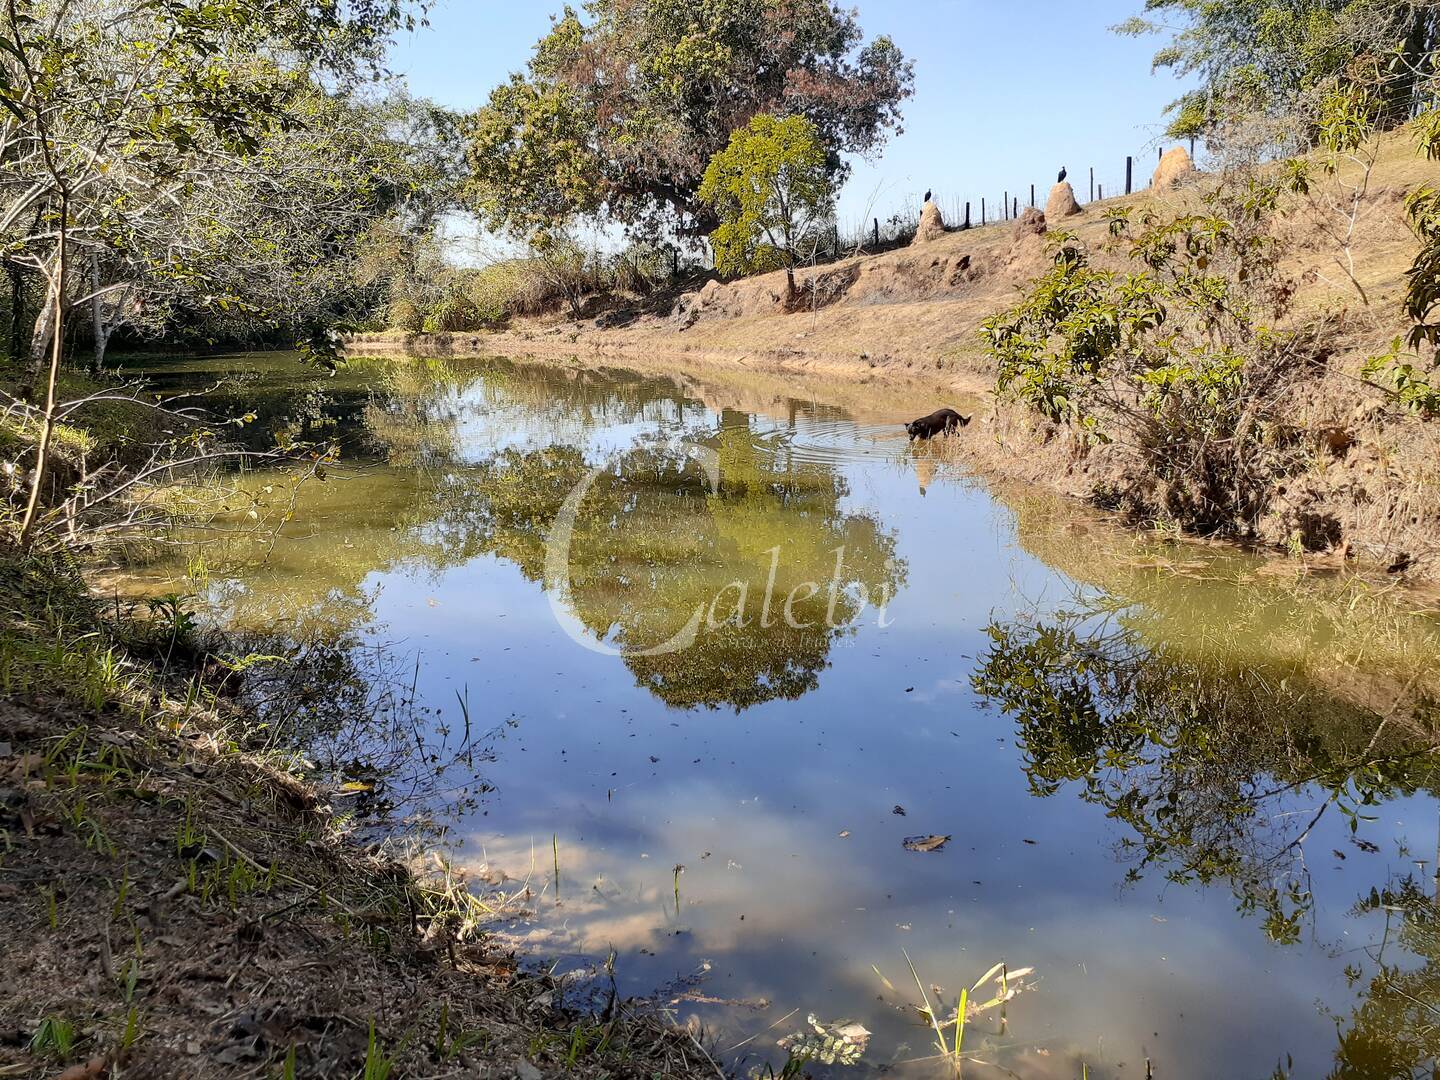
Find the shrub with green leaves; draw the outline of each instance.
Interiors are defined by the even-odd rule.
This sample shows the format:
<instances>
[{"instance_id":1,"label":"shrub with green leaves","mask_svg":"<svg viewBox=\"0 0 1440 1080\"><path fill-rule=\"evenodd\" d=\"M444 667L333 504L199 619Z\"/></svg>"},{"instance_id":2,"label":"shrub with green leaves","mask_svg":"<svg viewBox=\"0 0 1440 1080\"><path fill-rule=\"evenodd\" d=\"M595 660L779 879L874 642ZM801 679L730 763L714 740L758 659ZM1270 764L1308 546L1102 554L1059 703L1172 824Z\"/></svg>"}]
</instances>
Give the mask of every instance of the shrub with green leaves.
<instances>
[{"instance_id":1,"label":"shrub with green leaves","mask_svg":"<svg viewBox=\"0 0 1440 1080\"><path fill-rule=\"evenodd\" d=\"M1407 275L1406 312L1414 324L1410 339L1410 346L1417 350L1427 346L1433 351L1436 361L1440 363L1440 187L1425 185L1409 194L1405 205L1411 228L1423 245ZM1440 120L1436 120L1435 136L1423 145L1432 159L1440 158ZM1434 112L1440 118L1440 108Z\"/></svg>"},{"instance_id":2,"label":"shrub with green leaves","mask_svg":"<svg viewBox=\"0 0 1440 1080\"><path fill-rule=\"evenodd\" d=\"M1084 444L1116 442L1140 455L1143 478L1120 500L1145 517L1166 519L1202 532L1252 533L1277 477L1294 472L1304 461L1302 441L1285 418L1285 402L1297 378L1321 353L1318 328L1296 333L1275 326L1288 306L1291 286L1275 273L1276 249L1266 229L1277 188L1252 182L1217 192L1204 212L1165 219L1148 210L1136 217L1126 208L1110 212L1108 253L1120 256L1130 269L1106 269L1072 234L1057 235L1055 265L1032 284L1017 306L984 322L981 334L998 369L997 392L1080 434Z\"/></svg>"},{"instance_id":3,"label":"shrub with green leaves","mask_svg":"<svg viewBox=\"0 0 1440 1080\"><path fill-rule=\"evenodd\" d=\"M1370 358L1362 368L1362 376L1366 381L1391 393L1397 402L1410 412L1423 418L1440 418L1440 388L1434 384L1435 368L1425 370L1409 361L1413 354L1405 353L1402 339L1397 338L1386 353Z\"/></svg>"}]
</instances>

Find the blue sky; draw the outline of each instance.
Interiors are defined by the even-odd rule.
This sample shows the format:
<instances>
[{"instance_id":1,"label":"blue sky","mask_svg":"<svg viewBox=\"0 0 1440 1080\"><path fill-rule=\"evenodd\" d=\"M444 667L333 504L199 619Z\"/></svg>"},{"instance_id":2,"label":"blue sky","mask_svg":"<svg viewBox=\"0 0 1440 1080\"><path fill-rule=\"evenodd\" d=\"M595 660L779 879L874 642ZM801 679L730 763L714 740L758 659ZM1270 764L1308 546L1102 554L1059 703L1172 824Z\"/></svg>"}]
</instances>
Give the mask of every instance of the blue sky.
<instances>
[{"instance_id":1,"label":"blue sky","mask_svg":"<svg viewBox=\"0 0 1440 1080\"><path fill-rule=\"evenodd\" d=\"M1005 189L1027 200L1032 182L1041 202L1060 165L1067 165L1082 201L1088 196L1088 168L1107 189L1123 183L1126 154L1136 156L1137 183L1143 183L1153 166L1165 106L1182 88L1169 73L1150 74L1150 59L1158 42L1115 36L1108 27L1138 12L1143 0L928 0L856 0L867 37L887 32L915 63L915 95L905 103L905 134L890 140L874 162L859 160L840 199L839 218L847 226L868 216L886 217L933 187L942 208L964 199L997 205ZM525 64L534 43L548 31L550 13L561 9L562 0L524 0L507 4L470 0L438 0L427 28L399 42L393 68L406 77L412 91L455 108L472 109L484 103L492 87Z\"/></svg>"}]
</instances>

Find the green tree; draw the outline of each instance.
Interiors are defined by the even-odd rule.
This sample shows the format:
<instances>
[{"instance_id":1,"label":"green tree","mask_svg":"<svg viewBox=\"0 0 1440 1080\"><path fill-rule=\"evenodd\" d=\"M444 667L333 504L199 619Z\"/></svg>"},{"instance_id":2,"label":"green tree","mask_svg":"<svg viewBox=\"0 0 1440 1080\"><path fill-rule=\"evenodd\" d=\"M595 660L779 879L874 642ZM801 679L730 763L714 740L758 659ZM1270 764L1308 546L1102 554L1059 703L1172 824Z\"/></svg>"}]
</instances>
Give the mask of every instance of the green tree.
<instances>
[{"instance_id":1,"label":"green tree","mask_svg":"<svg viewBox=\"0 0 1440 1080\"><path fill-rule=\"evenodd\" d=\"M0 227L10 261L43 277L46 294L36 337L49 343L48 354L34 357L41 389L31 417L38 432L28 498L15 529L21 546L31 543L37 522L57 416L55 388L71 308L117 291L96 280L100 261L142 233L163 238L173 227L173 208L192 206L195 194L223 187L223 180L249 169L268 137L295 123L289 108L325 77L338 87L375 71L390 32L412 18L402 1L272 0L226 5L192 2L119 4L106 0L5 0L0 16ZM145 249L153 277L199 280L204 272L183 234ZM78 287L82 268L90 271L91 287Z\"/></svg>"},{"instance_id":2,"label":"green tree","mask_svg":"<svg viewBox=\"0 0 1440 1080\"><path fill-rule=\"evenodd\" d=\"M1131 19L1116 29L1127 34L1170 33L1170 41L1155 54L1154 67L1170 69L1179 77L1197 77L1200 85L1173 103L1170 134L1177 137L1208 134L1218 125L1245 113L1292 113L1301 96L1346 73L1358 60L1378 60L1393 75L1387 82L1384 118L1391 125L1408 119L1415 104L1425 98L1424 82L1435 72L1433 52L1440 43L1440 4L1435 0L1235 0L1221 4L1206 0L1146 0L1143 16ZM1165 20L1163 28L1152 16Z\"/></svg>"},{"instance_id":3,"label":"green tree","mask_svg":"<svg viewBox=\"0 0 1440 1080\"><path fill-rule=\"evenodd\" d=\"M832 181L845 175L844 153L872 153L900 123L900 104L911 93L912 67L887 36L866 43L855 17L823 0L591 0L582 16L569 7L536 49L527 69L496 89L471 125L471 203L490 226L527 234L574 216L604 213L627 226L658 234L673 226L692 236L711 232L718 222L712 210L696 198L705 168L733 132L761 113L804 115L816 127Z\"/></svg>"},{"instance_id":4,"label":"green tree","mask_svg":"<svg viewBox=\"0 0 1440 1080\"><path fill-rule=\"evenodd\" d=\"M103 362L107 338L122 326L134 336L239 341L298 340L320 326L362 320L385 300L393 278L415 263L444 210L451 206L462 166L453 116L429 103L398 95L374 102L314 87L287 104L281 123L262 135L255 153L212 172L208 181L140 216L125 215L105 234L88 243L91 299L95 367ZM179 245L188 254L181 268L167 256Z\"/></svg>"},{"instance_id":5,"label":"green tree","mask_svg":"<svg viewBox=\"0 0 1440 1080\"><path fill-rule=\"evenodd\" d=\"M763 113L732 134L728 145L710 160L698 193L700 200L714 209L720 221L710 236L717 267L724 274L745 274L783 266L787 276L786 304L793 303L796 293L794 266L818 244L820 226L833 218L833 194L824 147L815 126L803 116L775 117Z\"/></svg>"}]
</instances>

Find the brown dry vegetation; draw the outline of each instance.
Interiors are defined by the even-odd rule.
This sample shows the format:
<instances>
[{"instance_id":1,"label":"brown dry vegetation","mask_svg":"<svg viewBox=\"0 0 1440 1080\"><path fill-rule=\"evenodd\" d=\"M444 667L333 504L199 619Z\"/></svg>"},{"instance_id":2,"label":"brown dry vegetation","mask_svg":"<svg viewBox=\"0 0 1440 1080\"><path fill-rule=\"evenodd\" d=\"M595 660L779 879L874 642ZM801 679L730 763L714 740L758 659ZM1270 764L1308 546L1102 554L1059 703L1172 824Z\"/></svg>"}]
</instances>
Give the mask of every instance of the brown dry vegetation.
<instances>
[{"instance_id":1,"label":"brown dry vegetation","mask_svg":"<svg viewBox=\"0 0 1440 1080\"><path fill-rule=\"evenodd\" d=\"M1033 229L1013 221L946 235L906 249L834 262L801 279L812 302L793 314L783 311L784 275L779 273L706 286L680 297L669 315L639 315L623 329L602 329L595 323L538 319L497 335L369 336L350 343L355 353L494 353L575 356L588 363L610 360L683 370L717 364L783 376L810 375L836 389L838 381L903 385L916 393L990 395L996 374L978 335L982 320L1012 305L1024 286L1051 264L1052 248ZM1334 217L1314 200L1294 199L1277 218L1283 273L1294 282L1294 323L1329 318L1336 327L1323 370L1293 401L1293 423L1311 436L1308 468L1276 485L1257 530L1260 541L1288 551L1335 551L1426 577L1440 576L1440 425L1412 417L1360 377L1361 365L1406 330L1400 307L1405 275L1418 247L1403 217L1403 196L1440 172L1402 137L1384 144L1354 234L1355 276L1368 305L1345 277ZM1119 503L1114 492L1145 483L1136 459L1121 446L1096 447L1018 408L994 402L951 452L981 473L1044 484L1103 505ZM1210 179L1201 176L1187 186L1092 204L1064 225L1097 254L1108 232L1102 213L1112 206L1147 206L1162 214L1195 210Z\"/></svg>"}]
</instances>

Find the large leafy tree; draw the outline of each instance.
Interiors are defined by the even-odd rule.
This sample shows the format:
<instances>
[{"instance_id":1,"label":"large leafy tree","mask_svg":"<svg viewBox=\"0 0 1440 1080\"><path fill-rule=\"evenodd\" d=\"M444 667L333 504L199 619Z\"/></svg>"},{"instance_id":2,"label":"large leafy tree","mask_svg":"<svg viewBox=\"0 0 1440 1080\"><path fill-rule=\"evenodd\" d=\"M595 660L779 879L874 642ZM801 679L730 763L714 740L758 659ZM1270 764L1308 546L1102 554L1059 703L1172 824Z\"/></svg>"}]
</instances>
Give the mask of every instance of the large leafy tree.
<instances>
[{"instance_id":1,"label":"large leafy tree","mask_svg":"<svg viewBox=\"0 0 1440 1080\"><path fill-rule=\"evenodd\" d=\"M1237 113L1290 111L1301 96L1347 74L1359 60L1377 64L1387 72L1385 120L1395 123L1408 119L1434 69L1434 51L1440 43L1440 0L1180 0L1146 0L1144 14L1116 28L1127 34L1169 32L1172 38L1154 57L1155 66L1198 79L1199 86L1173 103L1172 136L1202 135Z\"/></svg>"},{"instance_id":2,"label":"large leafy tree","mask_svg":"<svg viewBox=\"0 0 1440 1080\"><path fill-rule=\"evenodd\" d=\"M728 146L711 158L698 193L702 202L714 208L722 220L711 236L717 267L722 273L743 274L783 266L787 275L787 303L795 298L794 266L817 245L821 224L833 217L833 194L824 149L815 126L803 116L777 118L763 113L732 134Z\"/></svg>"},{"instance_id":3,"label":"large leafy tree","mask_svg":"<svg viewBox=\"0 0 1440 1080\"><path fill-rule=\"evenodd\" d=\"M317 327L363 318L382 298L390 282L428 241L441 214L451 207L463 167L454 116L429 103L398 95L371 102L315 88L290 103L284 124L264 135L257 152L139 222L127 233L115 236L98 262L103 294L92 314L98 363L107 334L123 324L139 335L262 340L304 337ZM186 253L180 274L166 270L176 250Z\"/></svg>"},{"instance_id":4,"label":"large leafy tree","mask_svg":"<svg viewBox=\"0 0 1440 1080\"><path fill-rule=\"evenodd\" d=\"M802 115L815 126L832 181L845 175L844 154L873 152L900 123L900 104L911 93L912 66L887 36L866 42L854 15L821 0L591 0L583 17L570 7L538 45L526 71L497 88L475 118L471 134L472 203L490 226L528 233L578 215L605 213L629 227L654 231L669 225L694 236L714 230L719 218L696 197L706 166L734 132L758 114Z\"/></svg>"},{"instance_id":5,"label":"large leafy tree","mask_svg":"<svg viewBox=\"0 0 1440 1080\"><path fill-rule=\"evenodd\" d=\"M38 430L27 503L16 528L21 545L31 543L45 482L57 407L55 387L70 310L109 287L76 288L79 272L118 250L134 250L139 235L161 236L174 212L225 188L232 177L250 171L270 136L298 126L292 108L323 79L338 87L376 71L390 33L413 16L404 0L258 0L220 5L202 0L4 0L0 15L0 228L9 261L39 274L46 284L40 331L51 346L37 365L38 399L29 415ZM152 272L178 280L203 278L205 262L182 236L165 249L148 248Z\"/></svg>"}]
</instances>

